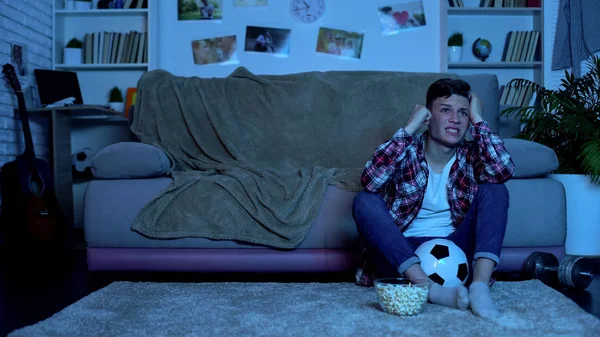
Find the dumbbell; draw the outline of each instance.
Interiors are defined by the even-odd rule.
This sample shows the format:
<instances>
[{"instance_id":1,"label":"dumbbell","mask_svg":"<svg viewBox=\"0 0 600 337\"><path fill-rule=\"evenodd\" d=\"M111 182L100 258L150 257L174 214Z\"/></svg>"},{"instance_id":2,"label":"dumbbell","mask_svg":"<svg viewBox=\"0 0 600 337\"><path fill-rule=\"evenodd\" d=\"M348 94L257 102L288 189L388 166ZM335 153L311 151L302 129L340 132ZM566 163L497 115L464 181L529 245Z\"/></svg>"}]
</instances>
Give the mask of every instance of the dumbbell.
<instances>
[{"instance_id":1,"label":"dumbbell","mask_svg":"<svg viewBox=\"0 0 600 337\"><path fill-rule=\"evenodd\" d=\"M573 256L567 256L559 263L558 258L553 254L545 252L535 252L529 255L525 262L523 271L526 277L538 279L544 283L552 286L560 284L572 288L583 289L587 289L593 280L593 266L590 260L583 257Z\"/></svg>"}]
</instances>

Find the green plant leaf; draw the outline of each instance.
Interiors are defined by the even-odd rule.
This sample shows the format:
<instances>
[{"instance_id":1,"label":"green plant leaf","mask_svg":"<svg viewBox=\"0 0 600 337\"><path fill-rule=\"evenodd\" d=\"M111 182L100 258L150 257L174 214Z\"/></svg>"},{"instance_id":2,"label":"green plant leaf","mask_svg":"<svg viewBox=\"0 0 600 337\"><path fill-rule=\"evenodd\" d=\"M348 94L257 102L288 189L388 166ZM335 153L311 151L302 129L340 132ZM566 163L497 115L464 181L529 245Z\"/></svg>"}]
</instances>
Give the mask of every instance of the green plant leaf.
<instances>
[{"instance_id":1,"label":"green plant leaf","mask_svg":"<svg viewBox=\"0 0 600 337\"><path fill-rule=\"evenodd\" d=\"M600 185L600 141L596 140L591 140L586 142L583 146L580 157L582 161L582 166L585 174L590 175L590 178L593 183Z\"/></svg>"},{"instance_id":2,"label":"green plant leaf","mask_svg":"<svg viewBox=\"0 0 600 337\"><path fill-rule=\"evenodd\" d=\"M531 140L547 146L553 149L558 157L559 163L558 173L587 174L595 182L600 185L600 57L594 55L588 61L590 71L578 79L565 69L563 80L556 90L550 90L530 80L518 78L512 80L506 85L518 88L524 86L533 88L536 99L532 106L512 107L503 110L500 116L510 116L522 122L522 131L516 138Z\"/></svg>"}]
</instances>

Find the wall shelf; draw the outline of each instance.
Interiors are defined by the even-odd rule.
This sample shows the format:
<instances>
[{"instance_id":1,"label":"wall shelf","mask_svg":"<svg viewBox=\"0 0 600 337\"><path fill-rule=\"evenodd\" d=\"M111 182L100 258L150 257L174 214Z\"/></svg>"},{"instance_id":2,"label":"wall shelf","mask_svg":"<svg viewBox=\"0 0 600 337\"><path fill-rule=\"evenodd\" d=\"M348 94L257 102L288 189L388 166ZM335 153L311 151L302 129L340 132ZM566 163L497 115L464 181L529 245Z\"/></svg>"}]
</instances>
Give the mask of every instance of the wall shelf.
<instances>
[{"instance_id":1,"label":"wall shelf","mask_svg":"<svg viewBox=\"0 0 600 337\"><path fill-rule=\"evenodd\" d=\"M147 14L149 9L93 9L91 10L55 10L56 15L66 15L64 16L70 15L74 16L85 15L106 15L108 16L123 15Z\"/></svg>"},{"instance_id":2,"label":"wall shelf","mask_svg":"<svg viewBox=\"0 0 600 337\"><path fill-rule=\"evenodd\" d=\"M451 7L447 9L449 15L515 15L523 15L528 16L542 13L542 8L537 7L517 8L504 8L482 7Z\"/></svg>"},{"instance_id":3,"label":"wall shelf","mask_svg":"<svg viewBox=\"0 0 600 337\"><path fill-rule=\"evenodd\" d=\"M448 63L448 68L527 68L540 67L544 64L538 61L536 62L452 62Z\"/></svg>"},{"instance_id":4,"label":"wall shelf","mask_svg":"<svg viewBox=\"0 0 600 337\"><path fill-rule=\"evenodd\" d=\"M117 63L113 64L78 64L74 65L68 64L56 64L55 67L56 69L69 70L145 70L148 68L148 64L144 63L130 63L124 64Z\"/></svg>"}]
</instances>

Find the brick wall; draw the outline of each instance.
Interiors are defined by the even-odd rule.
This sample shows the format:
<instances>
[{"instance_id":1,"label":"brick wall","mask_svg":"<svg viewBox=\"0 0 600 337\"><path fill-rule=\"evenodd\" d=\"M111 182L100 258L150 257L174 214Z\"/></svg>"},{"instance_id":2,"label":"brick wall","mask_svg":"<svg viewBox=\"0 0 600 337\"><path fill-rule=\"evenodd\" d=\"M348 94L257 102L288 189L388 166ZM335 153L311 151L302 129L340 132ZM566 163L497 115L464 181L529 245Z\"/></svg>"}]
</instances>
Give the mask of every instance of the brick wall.
<instances>
[{"instance_id":1,"label":"brick wall","mask_svg":"<svg viewBox=\"0 0 600 337\"><path fill-rule=\"evenodd\" d=\"M34 68L51 69L52 63L52 0L0 0L0 65L11 62L11 44L15 43L24 47L24 57L27 73L20 81L26 94L26 99L29 109L36 103L31 94L37 90L35 86L30 84L34 82L33 73ZM20 119L16 118L14 111L17 106L17 100L11 88L3 82L0 86L0 165L12 160L25 149ZM32 119L30 123L36 155L47 160L49 155L48 146L49 140L48 121L43 119Z\"/></svg>"}]
</instances>

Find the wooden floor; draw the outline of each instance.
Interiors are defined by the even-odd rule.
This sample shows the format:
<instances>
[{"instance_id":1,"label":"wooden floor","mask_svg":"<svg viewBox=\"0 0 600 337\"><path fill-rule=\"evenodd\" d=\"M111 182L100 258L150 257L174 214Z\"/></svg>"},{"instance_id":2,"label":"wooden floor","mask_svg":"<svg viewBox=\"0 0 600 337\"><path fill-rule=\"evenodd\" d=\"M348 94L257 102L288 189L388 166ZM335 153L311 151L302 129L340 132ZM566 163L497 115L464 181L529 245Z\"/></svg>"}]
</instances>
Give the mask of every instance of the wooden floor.
<instances>
[{"instance_id":1,"label":"wooden floor","mask_svg":"<svg viewBox=\"0 0 600 337\"><path fill-rule=\"evenodd\" d=\"M179 273L87 273L85 249L77 249L67 256L60 259L61 263L49 256L45 260L35 259L18 262L16 268L11 262L17 261L17 257L3 254L0 265L0 336L4 336L14 329L33 324L49 317L85 296L117 280L187 282L230 281L324 282L352 282L352 275L243 275L223 274L215 275ZM600 318L600 268L596 268L596 274L591 286L586 291L559 289L566 295L588 312ZM507 275L499 274L497 280L517 280L515 275Z\"/></svg>"}]
</instances>

